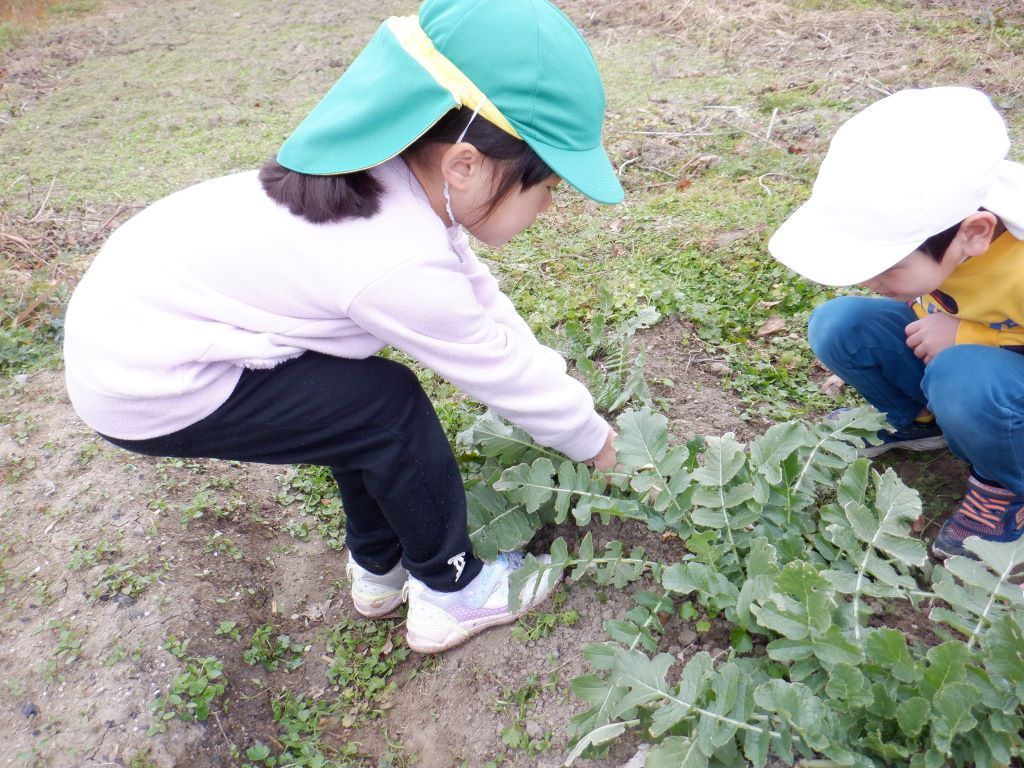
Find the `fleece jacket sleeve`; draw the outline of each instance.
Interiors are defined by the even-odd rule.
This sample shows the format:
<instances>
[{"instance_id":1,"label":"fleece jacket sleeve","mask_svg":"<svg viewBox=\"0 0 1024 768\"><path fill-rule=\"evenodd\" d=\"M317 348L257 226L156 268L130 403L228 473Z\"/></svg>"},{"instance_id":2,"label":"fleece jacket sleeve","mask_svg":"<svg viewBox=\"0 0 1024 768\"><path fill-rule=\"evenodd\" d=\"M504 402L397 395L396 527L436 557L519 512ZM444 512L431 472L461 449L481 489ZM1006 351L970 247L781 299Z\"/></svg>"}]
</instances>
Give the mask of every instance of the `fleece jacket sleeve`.
<instances>
[{"instance_id":1,"label":"fleece jacket sleeve","mask_svg":"<svg viewBox=\"0 0 1024 768\"><path fill-rule=\"evenodd\" d=\"M584 386L566 374L562 359L538 343L520 317L517 324L507 314L516 314L498 288L488 302L488 288L479 299L477 292L488 281L476 274L476 284L453 253L444 252L409 261L364 288L348 307L348 315L368 332L438 373L463 391L530 433L541 444L555 448L577 461L591 459L601 450L610 426L594 411L592 398Z\"/></svg>"}]
</instances>

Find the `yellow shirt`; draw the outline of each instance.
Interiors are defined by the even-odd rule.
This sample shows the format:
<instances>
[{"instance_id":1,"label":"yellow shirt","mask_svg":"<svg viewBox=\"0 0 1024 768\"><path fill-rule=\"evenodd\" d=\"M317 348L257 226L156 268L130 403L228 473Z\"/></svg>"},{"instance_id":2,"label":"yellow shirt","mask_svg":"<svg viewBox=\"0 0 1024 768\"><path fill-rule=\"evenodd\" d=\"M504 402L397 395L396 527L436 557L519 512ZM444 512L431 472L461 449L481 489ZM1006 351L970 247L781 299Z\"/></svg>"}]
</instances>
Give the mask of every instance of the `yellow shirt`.
<instances>
[{"instance_id":1,"label":"yellow shirt","mask_svg":"<svg viewBox=\"0 0 1024 768\"><path fill-rule=\"evenodd\" d=\"M974 257L959 265L941 286L930 294L920 297L911 305L919 318L929 313L944 312L961 319L956 338L956 344L977 344L1004 348L1024 354L1024 252L1024 243L1006 232L994 241L984 254Z\"/></svg>"}]
</instances>

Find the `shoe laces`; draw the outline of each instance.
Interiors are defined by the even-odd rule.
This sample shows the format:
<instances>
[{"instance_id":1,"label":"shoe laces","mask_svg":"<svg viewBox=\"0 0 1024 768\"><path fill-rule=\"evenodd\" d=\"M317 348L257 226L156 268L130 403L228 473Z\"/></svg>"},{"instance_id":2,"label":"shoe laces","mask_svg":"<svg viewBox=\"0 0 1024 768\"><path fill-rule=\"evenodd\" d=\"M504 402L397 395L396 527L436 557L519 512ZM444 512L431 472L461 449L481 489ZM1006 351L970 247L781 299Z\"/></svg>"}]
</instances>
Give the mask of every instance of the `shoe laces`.
<instances>
[{"instance_id":1,"label":"shoe laces","mask_svg":"<svg viewBox=\"0 0 1024 768\"><path fill-rule=\"evenodd\" d=\"M1015 497L1010 493L997 493L1001 490L970 482L965 496L957 510L957 515L961 515L990 530L997 533L1002 529L1006 513L1010 505L1016 501Z\"/></svg>"}]
</instances>

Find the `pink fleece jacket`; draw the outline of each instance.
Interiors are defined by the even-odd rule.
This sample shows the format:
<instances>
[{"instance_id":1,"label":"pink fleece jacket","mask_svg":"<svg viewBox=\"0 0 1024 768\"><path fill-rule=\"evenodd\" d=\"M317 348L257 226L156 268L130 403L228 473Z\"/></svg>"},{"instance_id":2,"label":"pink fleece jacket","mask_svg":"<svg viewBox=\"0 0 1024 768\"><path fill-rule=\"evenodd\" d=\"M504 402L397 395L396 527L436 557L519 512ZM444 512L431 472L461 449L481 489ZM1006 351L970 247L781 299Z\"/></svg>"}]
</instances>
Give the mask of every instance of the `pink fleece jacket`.
<instances>
[{"instance_id":1,"label":"pink fleece jacket","mask_svg":"<svg viewBox=\"0 0 1024 768\"><path fill-rule=\"evenodd\" d=\"M109 239L74 292L66 314L64 348L67 389L80 418L102 434L124 439L144 439L172 433L209 415L229 397L244 367L268 368L310 350L347 358L364 358L389 345L407 354L531 434L538 442L584 461L600 451L609 430L585 388L568 375L561 356L538 342L458 228L446 229L403 160L395 159L372 171L384 186L381 210L374 218L315 225L295 216L266 196L254 171L203 182L156 202L120 227Z\"/></svg>"}]
</instances>

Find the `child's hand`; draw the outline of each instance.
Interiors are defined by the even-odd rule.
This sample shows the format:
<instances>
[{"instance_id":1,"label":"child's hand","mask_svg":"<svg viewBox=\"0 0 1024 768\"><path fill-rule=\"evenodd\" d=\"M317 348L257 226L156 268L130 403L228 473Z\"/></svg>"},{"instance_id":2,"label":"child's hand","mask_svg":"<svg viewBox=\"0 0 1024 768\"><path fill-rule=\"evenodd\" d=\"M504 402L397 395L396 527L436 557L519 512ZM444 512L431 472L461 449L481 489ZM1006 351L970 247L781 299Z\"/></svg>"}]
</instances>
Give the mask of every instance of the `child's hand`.
<instances>
[{"instance_id":1,"label":"child's hand","mask_svg":"<svg viewBox=\"0 0 1024 768\"><path fill-rule=\"evenodd\" d=\"M609 428L609 432L604 445L599 453L587 463L591 464L596 470L603 471L608 471L614 469L616 456L613 444L617 434L614 429Z\"/></svg>"},{"instance_id":2,"label":"child's hand","mask_svg":"<svg viewBox=\"0 0 1024 768\"><path fill-rule=\"evenodd\" d=\"M943 313L934 313L908 324L905 329L907 337L907 343L917 357L923 359L926 365L931 362L937 354L947 348L954 345L960 320L950 315Z\"/></svg>"}]
</instances>

